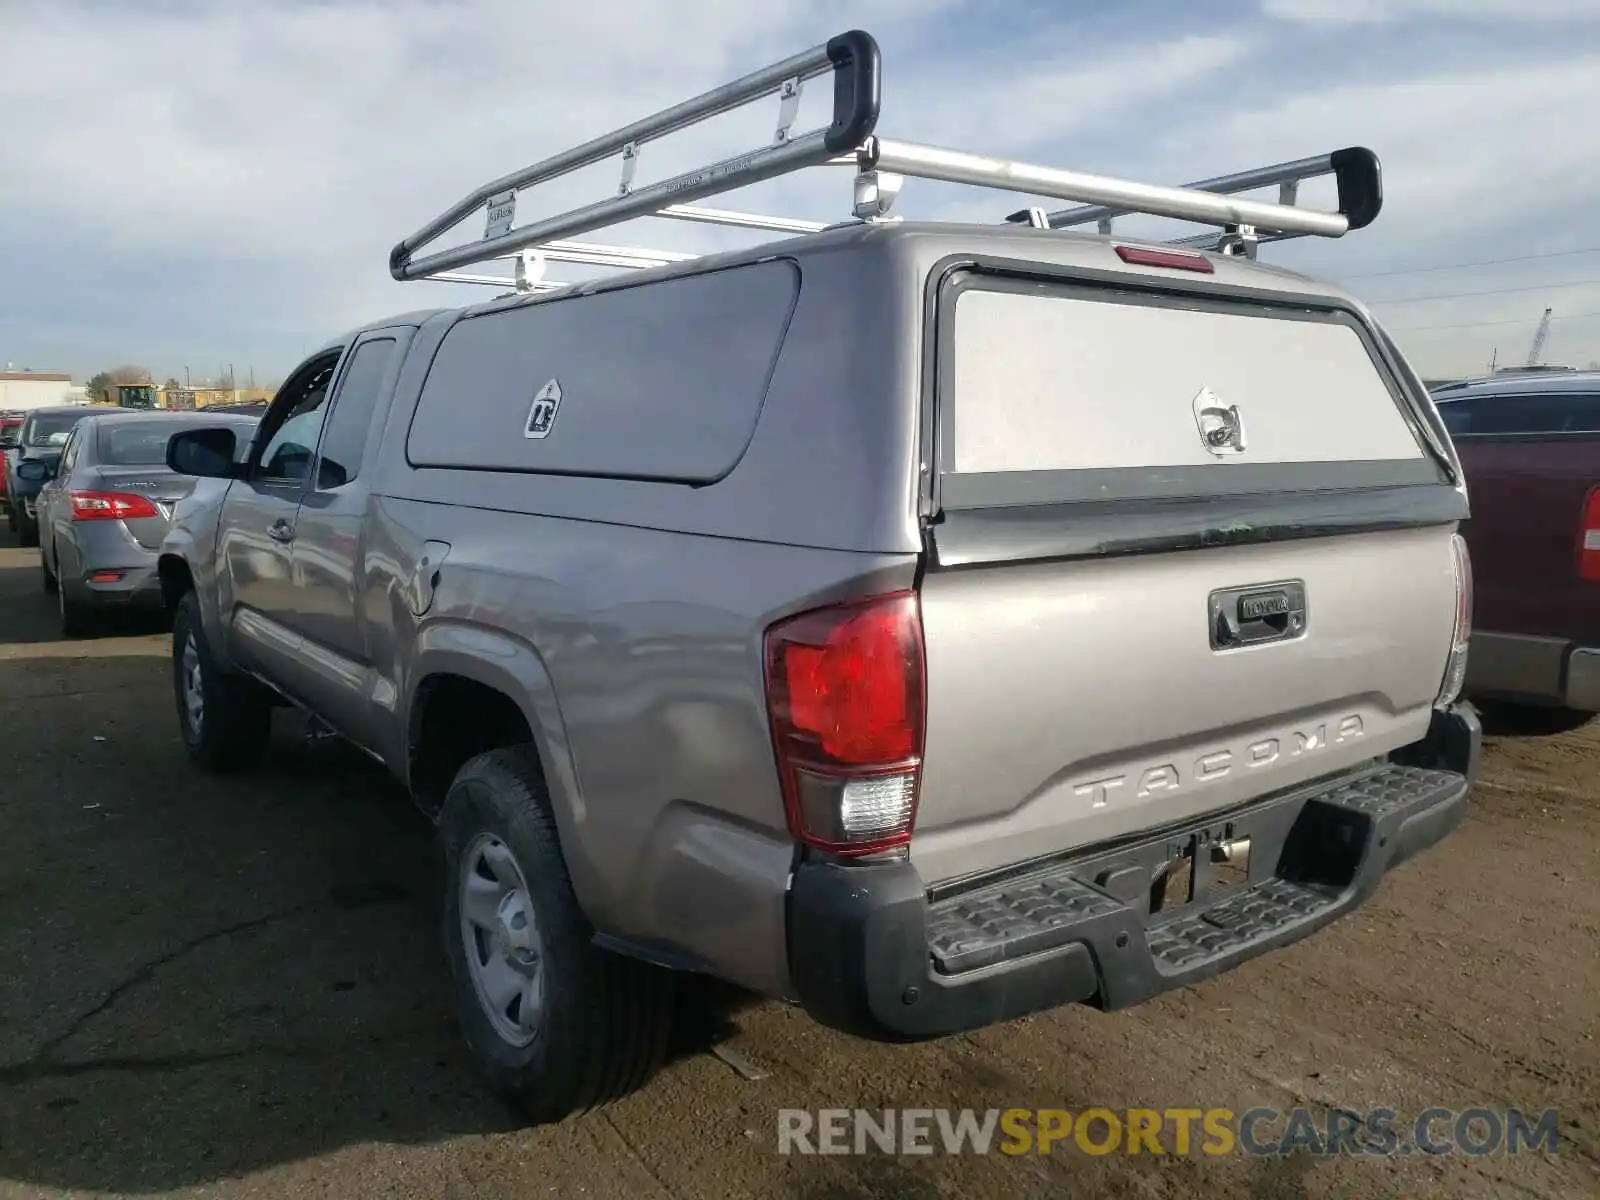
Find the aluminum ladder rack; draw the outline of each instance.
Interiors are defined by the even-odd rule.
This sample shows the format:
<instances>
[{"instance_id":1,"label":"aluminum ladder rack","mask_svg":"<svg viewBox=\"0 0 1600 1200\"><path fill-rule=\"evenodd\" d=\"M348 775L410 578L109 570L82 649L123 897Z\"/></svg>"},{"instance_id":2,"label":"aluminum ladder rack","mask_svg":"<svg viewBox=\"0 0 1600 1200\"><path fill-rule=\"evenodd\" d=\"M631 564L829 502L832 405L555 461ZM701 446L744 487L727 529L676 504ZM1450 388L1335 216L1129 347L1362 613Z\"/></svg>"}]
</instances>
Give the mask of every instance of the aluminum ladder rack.
<instances>
[{"instance_id":1,"label":"aluminum ladder rack","mask_svg":"<svg viewBox=\"0 0 1600 1200\"><path fill-rule=\"evenodd\" d=\"M1336 238L1372 223L1382 206L1381 167L1375 154L1357 147L1177 187L1142 183L882 137L876 132L881 110L881 53L872 36L857 29L619 129L483 185L396 245L390 254L390 272L396 280L430 279L509 286L525 292L549 291L585 282L547 280L544 272L550 262L617 268L648 268L696 259L700 255L567 240L645 216L787 235L814 233L840 224L887 221L906 178L928 179L1075 202L1080 206L1052 212L1033 206L1004 219L1046 230L1093 224L1106 235L1117 216L1146 214L1212 225L1212 231L1166 243L1254 257L1258 243L1310 236ZM709 119L776 95L780 104L771 142L744 153L641 187L633 182L644 146ZM700 206L695 202L809 168L841 166L854 168L852 213L834 222L772 216ZM619 154L622 171L616 196L515 226L518 194ZM796 134L793 129L806 83L830 75L833 119L827 126ZM1297 205L1299 183L1328 174L1336 178L1339 208L1331 212ZM485 232L475 241L419 256L422 251L479 210L486 210ZM492 260L515 263L513 279L462 270ZM1236 193L1276 185L1278 203L1238 198Z\"/></svg>"}]
</instances>

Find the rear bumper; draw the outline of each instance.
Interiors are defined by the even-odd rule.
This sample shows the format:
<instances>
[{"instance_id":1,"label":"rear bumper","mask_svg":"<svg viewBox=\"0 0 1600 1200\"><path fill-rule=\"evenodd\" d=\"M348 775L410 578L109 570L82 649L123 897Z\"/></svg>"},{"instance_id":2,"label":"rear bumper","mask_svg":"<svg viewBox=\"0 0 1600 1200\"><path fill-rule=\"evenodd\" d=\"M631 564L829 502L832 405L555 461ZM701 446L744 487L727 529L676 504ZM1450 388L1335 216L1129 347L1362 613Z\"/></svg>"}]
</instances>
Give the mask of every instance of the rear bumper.
<instances>
[{"instance_id":1,"label":"rear bumper","mask_svg":"<svg viewBox=\"0 0 1600 1200\"><path fill-rule=\"evenodd\" d=\"M1481 730L1470 708L1437 713L1428 738L1388 761L1114 848L1095 850L932 898L909 861L860 866L813 858L796 867L788 905L789 957L795 992L814 1020L854 1035L880 1041L913 1041L949 1035L1077 1001L1117 1010L1220 973L1261 954L1303 938L1365 902L1388 870L1446 836L1461 821L1478 760ZM1250 838L1249 873L1232 887L1212 889L1221 869L1209 861L1212 844ZM1153 885L1173 863L1193 864L1193 903L1153 903Z\"/></svg>"},{"instance_id":2,"label":"rear bumper","mask_svg":"<svg viewBox=\"0 0 1600 1200\"><path fill-rule=\"evenodd\" d=\"M1472 634L1465 691L1474 697L1557 705L1590 712L1600 711L1600 648L1588 647L1566 639L1484 631Z\"/></svg>"},{"instance_id":3,"label":"rear bumper","mask_svg":"<svg viewBox=\"0 0 1600 1200\"><path fill-rule=\"evenodd\" d=\"M78 573L67 582L68 598L77 603L98 608L159 607L163 602L158 570L159 552L141 545L121 521L74 522L71 557L78 565Z\"/></svg>"},{"instance_id":4,"label":"rear bumper","mask_svg":"<svg viewBox=\"0 0 1600 1200\"><path fill-rule=\"evenodd\" d=\"M160 608L164 602L157 568L150 566L91 569L70 593L73 600L81 604L111 608ZM95 581L92 577L96 571L117 571L121 573L116 580Z\"/></svg>"}]
</instances>

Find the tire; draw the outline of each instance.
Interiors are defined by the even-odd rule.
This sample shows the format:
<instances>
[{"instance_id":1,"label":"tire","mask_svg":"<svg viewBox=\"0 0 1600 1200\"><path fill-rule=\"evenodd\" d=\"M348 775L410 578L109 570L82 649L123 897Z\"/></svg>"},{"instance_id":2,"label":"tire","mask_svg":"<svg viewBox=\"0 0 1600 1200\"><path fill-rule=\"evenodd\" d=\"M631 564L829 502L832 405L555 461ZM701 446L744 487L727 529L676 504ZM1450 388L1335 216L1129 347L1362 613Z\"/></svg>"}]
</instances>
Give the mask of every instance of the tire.
<instances>
[{"instance_id":1,"label":"tire","mask_svg":"<svg viewBox=\"0 0 1600 1200\"><path fill-rule=\"evenodd\" d=\"M453 1000L468 1046L492 1088L536 1123L550 1123L603 1106L641 1087L662 1063L670 1031L676 976L664 969L598 949L567 874L546 786L531 747L509 747L480 754L462 766L444 800L439 829L445 870L442 930ZM526 903L538 966L530 971L525 951L522 966L541 1000L521 1043L502 1032L512 1013L503 1006L500 1029L477 980L491 935L477 928L468 933L461 903L469 874L485 851L509 850L520 889L507 889L479 871L475 876L506 904Z\"/></svg>"},{"instance_id":2,"label":"tire","mask_svg":"<svg viewBox=\"0 0 1600 1200\"><path fill-rule=\"evenodd\" d=\"M60 585L55 571L50 566L41 547L40 560L43 590L47 593L55 593ZM59 564L59 556L57 552L56 560Z\"/></svg>"},{"instance_id":3,"label":"tire","mask_svg":"<svg viewBox=\"0 0 1600 1200\"><path fill-rule=\"evenodd\" d=\"M24 547L35 547L39 545L39 527L37 522L30 520L25 515L17 518L17 522L15 527L20 545Z\"/></svg>"},{"instance_id":4,"label":"tire","mask_svg":"<svg viewBox=\"0 0 1600 1200\"><path fill-rule=\"evenodd\" d=\"M69 597L67 588L62 587L57 580L55 590L57 597L60 629L63 637L70 640L84 637L92 632L93 624L92 616L85 606L73 601Z\"/></svg>"},{"instance_id":5,"label":"tire","mask_svg":"<svg viewBox=\"0 0 1600 1200\"><path fill-rule=\"evenodd\" d=\"M1485 733L1512 736L1554 736L1575 731L1590 722L1597 714L1559 706L1520 704L1502 701L1482 701L1478 706Z\"/></svg>"},{"instance_id":6,"label":"tire","mask_svg":"<svg viewBox=\"0 0 1600 1200\"><path fill-rule=\"evenodd\" d=\"M198 597L191 589L179 602L173 620L172 662L174 695L180 731L191 758L207 770L224 773L259 765L269 749L272 705L254 680L224 672L211 653L201 619ZM187 686L193 671L201 703L198 714L191 714ZM193 662L187 657L192 644Z\"/></svg>"}]
</instances>

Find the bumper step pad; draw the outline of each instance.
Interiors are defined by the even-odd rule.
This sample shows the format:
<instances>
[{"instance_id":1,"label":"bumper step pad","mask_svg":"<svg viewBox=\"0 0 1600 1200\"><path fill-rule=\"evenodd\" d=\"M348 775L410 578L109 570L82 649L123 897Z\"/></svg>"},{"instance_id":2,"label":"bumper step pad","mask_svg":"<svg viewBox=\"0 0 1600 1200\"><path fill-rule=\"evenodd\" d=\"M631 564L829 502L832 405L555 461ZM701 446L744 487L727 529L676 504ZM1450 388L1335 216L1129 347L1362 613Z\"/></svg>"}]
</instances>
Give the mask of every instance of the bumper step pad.
<instances>
[{"instance_id":1,"label":"bumper step pad","mask_svg":"<svg viewBox=\"0 0 1600 1200\"><path fill-rule=\"evenodd\" d=\"M1096 957L1104 1006L1121 1007L1122 982L1141 994L1211 975L1231 963L1302 936L1363 900L1390 866L1436 840L1459 819L1468 778L1452 771L1386 764L1362 774L1305 786L1232 817L1219 817L1088 859L1062 863L931 903L927 913L928 950L935 974L955 980L965 973L1037 955L1078 942ZM1151 913L1150 884L1179 857L1201 864L1213 843L1243 838L1252 841L1249 879L1229 890L1205 889L1196 877L1192 900Z\"/></svg>"}]
</instances>

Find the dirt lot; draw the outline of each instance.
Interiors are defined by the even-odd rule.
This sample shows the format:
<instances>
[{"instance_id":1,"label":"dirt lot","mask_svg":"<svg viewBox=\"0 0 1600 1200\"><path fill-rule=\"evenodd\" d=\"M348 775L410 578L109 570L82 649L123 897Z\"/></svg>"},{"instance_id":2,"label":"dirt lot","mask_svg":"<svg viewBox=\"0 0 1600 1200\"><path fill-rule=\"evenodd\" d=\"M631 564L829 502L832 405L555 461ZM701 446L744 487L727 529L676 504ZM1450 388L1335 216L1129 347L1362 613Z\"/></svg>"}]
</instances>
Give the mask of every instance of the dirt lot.
<instances>
[{"instance_id":1,"label":"dirt lot","mask_svg":"<svg viewBox=\"0 0 1600 1200\"><path fill-rule=\"evenodd\" d=\"M219 787L185 764L171 711L165 635L149 625L78 643L60 643L33 552L0 543L0 1197L96 1193L462 1197L595 1196L1167 1197L1600 1196L1600 723L1566 737L1494 739L1469 821L1444 845L1402 867L1367 908L1300 946L1120 1016L1072 1009L920 1048L852 1043L775 1004L731 1009L732 1046L768 1074L754 1081L706 1051L706 1035L691 1033L655 1085L609 1111L556 1128L525 1131L478 1086L448 1016L432 928L430 843L391 785L367 763L283 720L276 762L263 773ZM1559 1154L1432 1159L1091 1156L1068 1143L1047 1156L787 1157L777 1154L777 1109L847 1107L1294 1107L1393 1108L1408 1119L1433 1106L1560 1110Z\"/></svg>"}]
</instances>

